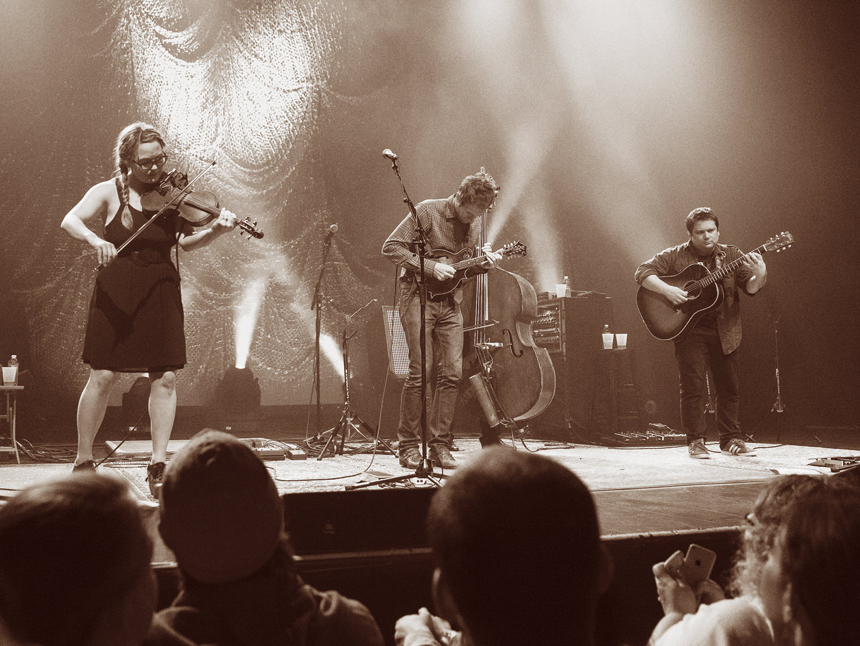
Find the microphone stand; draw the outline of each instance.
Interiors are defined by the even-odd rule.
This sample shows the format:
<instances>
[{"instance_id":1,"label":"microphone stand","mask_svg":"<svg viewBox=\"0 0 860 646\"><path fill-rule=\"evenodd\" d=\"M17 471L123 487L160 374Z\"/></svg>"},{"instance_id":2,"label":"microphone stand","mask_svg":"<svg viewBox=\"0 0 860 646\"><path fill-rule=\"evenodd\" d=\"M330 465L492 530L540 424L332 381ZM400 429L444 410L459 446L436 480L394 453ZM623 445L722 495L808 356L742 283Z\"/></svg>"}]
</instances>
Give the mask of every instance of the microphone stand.
<instances>
[{"instance_id":1,"label":"microphone stand","mask_svg":"<svg viewBox=\"0 0 860 646\"><path fill-rule=\"evenodd\" d=\"M427 297L425 274L425 250L427 243L426 233L418 217L416 209L407 192L397 164L397 155L384 155L392 161L392 167L399 180L404 197L403 200L408 206L416 225L416 235L414 241L419 257L418 289L420 309L420 331L419 338L421 358L421 399L422 407L420 420L422 460L412 475L397 476L360 484L347 486L345 490L351 490L409 480L414 477L426 480L438 487L442 484L437 478L444 478L448 476L433 473L433 464L428 457L427 418L427 405L426 394L427 386L426 353L426 327L425 316Z\"/></svg>"},{"instance_id":2,"label":"microphone stand","mask_svg":"<svg viewBox=\"0 0 860 646\"><path fill-rule=\"evenodd\" d=\"M326 266L328 253L330 248L333 232L330 230L325 239L322 260L319 277L316 285L310 309L316 311L315 326L314 371L314 377L316 404L316 431L313 440L305 440L305 444L309 444L312 441L318 441L320 437L321 405L320 394L320 346L322 306L324 298L321 288Z\"/></svg>"},{"instance_id":3,"label":"microphone stand","mask_svg":"<svg viewBox=\"0 0 860 646\"><path fill-rule=\"evenodd\" d=\"M783 413L785 409L781 399L781 394L779 368L778 330L779 318L778 316L773 322L774 328L775 361L775 373L777 393L777 397L775 402L772 407L771 412Z\"/></svg>"},{"instance_id":4,"label":"microphone stand","mask_svg":"<svg viewBox=\"0 0 860 646\"><path fill-rule=\"evenodd\" d=\"M775 366L776 392L777 390L776 400L771 409L770 413L782 413L786 410L781 398L781 391L779 367L778 331L778 326L781 315L773 320L774 332ZM778 425L777 430L777 441L780 441L781 433L781 425Z\"/></svg>"},{"instance_id":5,"label":"microphone stand","mask_svg":"<svg viewBox=\"0 0 860 646\"><path fill-rule=\"evenodd\" d=\"M335 455L343 455L348 433L356 432L366 440L370 440L369 434L374 433L374 429L357 415L352 409L350 392L350 367L348 347L348 342L357 332L349 333L349 326L356 314L377 300L373 299L347 318L342 337L344 390L345 400L341 416L338 422L334 427L323 434L329 436L317 459L319 461L323 459L329 448L340 433L339 447L335 449ZM394 456L395 452L386 441L378 436L378 431L375 431L374 450L380 443ZM363 434L362 430L367 431L368 435Z\"/></svg>"}]
</instances>

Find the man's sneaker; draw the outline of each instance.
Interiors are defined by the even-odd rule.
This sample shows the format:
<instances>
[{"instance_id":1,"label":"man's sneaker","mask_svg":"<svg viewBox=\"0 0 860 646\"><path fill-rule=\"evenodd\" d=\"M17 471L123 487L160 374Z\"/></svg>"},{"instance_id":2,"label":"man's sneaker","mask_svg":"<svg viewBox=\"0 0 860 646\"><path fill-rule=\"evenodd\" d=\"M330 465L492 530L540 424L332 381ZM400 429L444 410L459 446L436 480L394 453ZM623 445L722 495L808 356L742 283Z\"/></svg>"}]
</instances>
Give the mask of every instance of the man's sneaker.
<instances>
[{"instance_id":1,"label":"man's sneaker","mask_svg":"<svg viewBox=\"0 0 860 646\"><path fill-rule=\"evenodd\" d=\"M457 463L453 457L448 446L444 444L433 444L430 448L430 459L434 464L446 469L457 468Z\"/></svg>"},{"instance_id":2,"label":"man's sneaker","mask_svg":"<svg viewBox=\"0 0 860 646\"><path fill-rule=\"evenodd\" d=\"M97 472L96 466L94 460L88 460L78 464L74 464L72 472L75 473L93 473Z\"/></svg>"},{"instance_id":3,"label":"man's sneaker","mask_svg":"<svg viewBox=\"0 0 860 646\"><path fill-rule=\"evenodd\" d=\"M710 455L708 450L705 445L705 441L702 439L696 439L688 445L689 457L697 459L709 459Z\"/></svg>"},{"instance_id":4,"label":"man's sneaker","mask_svg":"<svg viewBox=\"0 0 860 646\"><path fill-rule=\"evenodd\" d=\"M399 462L402 467L413 469L417 468L421 464L422 456L418 448L414 446L408 446L399 449Z\"/></svg>"},{"instance_id":5,"label":"man's sneaker","mask_svg":"<svg viewBox=\"0 0 860 646\"><path fill-rule=\"evenodd\" d=\"M152 497L158 500L160 492L163 482L163 478L166 465L164 462L159 462L147 465L147 478L146 478Z\"/></svg>"},{"instance_id":6,"label":"man's sneaker","mask_svg":"<svg viewBox=\"0 0 860 646\"><path fill-rule=\"evenodd\" d=\"M744 457L752 457L756 455L755 451L747 446L745 442L737 438L733 438L720 448L723 454Z\"/></svg>"}]
</instances>

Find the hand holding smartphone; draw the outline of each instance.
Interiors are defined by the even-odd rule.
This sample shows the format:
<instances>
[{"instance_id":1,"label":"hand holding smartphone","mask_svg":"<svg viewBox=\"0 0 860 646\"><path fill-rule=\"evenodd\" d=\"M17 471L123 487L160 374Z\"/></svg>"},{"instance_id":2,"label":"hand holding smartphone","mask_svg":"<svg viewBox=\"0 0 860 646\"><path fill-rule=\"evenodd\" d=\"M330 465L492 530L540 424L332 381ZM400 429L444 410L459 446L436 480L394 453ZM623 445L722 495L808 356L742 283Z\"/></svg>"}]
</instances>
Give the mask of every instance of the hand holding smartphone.
<instances>
[{"instance_id":1,"label":"hand holding smartphone","mask_svg":"<svg viewBox=\"0 0 860 646\"><path fill-rule=\"evenodd\" d=\"M664 563L664 565L669 574L675 578L682 578L682 569L685 561L683 552L677 549Z\"/></svg>"},{"instance_id":2,"label":"hand holding smartphone","mask_svg":"<svg viewBox=\"0 0 860 646\"><path fill-rule=\"evenodd\" d=\"M688 548L686 556L679 550L672 554L663 564L671 576L682 580L691 587L709 578L716 560L716 553L708 549L692 543Z\"/></svg>"},{"instance_id":3,"label":"hand holding smartphone","mask_svg":"<svg viewBox=\"0 0 860 646\"><path fill-rule=\"evenodd\" d=\"M708 549L695 544L691 544L684 559L683 565L680 569L682 579L691 587L695 587L699 583L710 578L716 558L716 553Z\"/></svg>"}]
</instances>

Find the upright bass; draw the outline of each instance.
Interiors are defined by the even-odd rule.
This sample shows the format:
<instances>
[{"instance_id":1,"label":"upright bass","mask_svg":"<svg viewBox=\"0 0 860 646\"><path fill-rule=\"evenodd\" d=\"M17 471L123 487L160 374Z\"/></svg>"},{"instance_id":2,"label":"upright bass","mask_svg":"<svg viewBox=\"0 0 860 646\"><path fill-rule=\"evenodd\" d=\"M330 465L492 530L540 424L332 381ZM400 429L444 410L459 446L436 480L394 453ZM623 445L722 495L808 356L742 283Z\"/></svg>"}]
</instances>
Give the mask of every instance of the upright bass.
<instances>
[{"instance_id":1,"label":"upright bass","mask_svg":"<svg viewBox=\"0 0 860 646\"><path fill-rule=\"evenodd\" d=\"M462 383L455 423L460 431L474 432L478 425L488 424L492 428L501 426L516 429L516 423L534 418L547 410L555 394L556 375L548 350L536 346L532 336L531 323L537 316L537 296L534 287L521 276L496 267L466 283L463 296L464 335L464 376L469 376ZM485 240L484 222L482 218L481 246Z\"/></svg>"}]
</instances>

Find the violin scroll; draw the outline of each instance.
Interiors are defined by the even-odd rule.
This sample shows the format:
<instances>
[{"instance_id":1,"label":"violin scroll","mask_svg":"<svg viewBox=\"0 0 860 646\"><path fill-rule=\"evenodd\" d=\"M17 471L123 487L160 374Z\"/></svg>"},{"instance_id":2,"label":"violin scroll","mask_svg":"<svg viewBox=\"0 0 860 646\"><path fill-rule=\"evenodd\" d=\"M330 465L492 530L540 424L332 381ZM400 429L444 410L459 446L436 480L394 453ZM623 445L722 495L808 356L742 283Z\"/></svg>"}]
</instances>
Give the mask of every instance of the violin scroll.
<instances>
[{"instance_id":1,"label":"violin scroll","mask_svg":"<svg viewBox=\"0 0 860 646\"><path fill-rule=\"evenodd\" d=\"M156 211L161 211L167 208L177 211L182 219L192 226L197 227L207 224L220 214L221 208L217 196L211 192L205 191L191 192L187 175L177 170L173 170L162 175L156 187L141 197L141 205L145 210ZM262 239L264 235L257 226L257 222L247 217L237 223L241 230L250 238Z\"/></svg>"},{"instance_id":2,"label":"violin scroll","mask_svg":"<svg viewBox=\"0 0 860 646\"><path fill-rule=\"evenodd\" d=\"M264 233L257 228L257 221L251 222L250 217L246 217L237 223L242 232L247 234L249 238L261 239L264 237Z\"/></svg>"}]
</instances>

